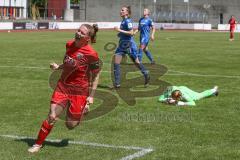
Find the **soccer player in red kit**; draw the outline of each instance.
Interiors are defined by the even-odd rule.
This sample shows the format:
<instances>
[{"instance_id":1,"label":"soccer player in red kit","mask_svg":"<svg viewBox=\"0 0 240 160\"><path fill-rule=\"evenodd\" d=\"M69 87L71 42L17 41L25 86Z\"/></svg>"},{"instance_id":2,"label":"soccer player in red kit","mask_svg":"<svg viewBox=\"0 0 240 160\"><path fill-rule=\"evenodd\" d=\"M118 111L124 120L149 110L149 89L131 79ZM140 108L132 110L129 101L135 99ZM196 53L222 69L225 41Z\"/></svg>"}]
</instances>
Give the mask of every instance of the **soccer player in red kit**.
<instances>
[{"instance_id":1,"label":"soccer player in red kit","mask_svg":"<svg viewBox=\"0 0 240 160\"><path fill-rule=\"evenodd\" d=\"M94 93L97 87L100 70L100 61L97 53L91 46L89 42L96 42L96 33L98 29L96 25L90 26L92 25L84 24L83 23L75 34L75 39L67 42L66 47L66 53L62 64L59 65L55 63L50 64L50 68L54 70L62 69L62 73L60 78L54 91L51 99L50 110L47 119L43 121L41 128L38 134L38 137L35 143L32 147L27 150L31 153L38 152L41 148L44 141L50 132L61 113L63 113L64 109L67 109L66 122L66 127L69 129L73 129L79 124L85 109L86 105L93 103L93 99Z\"/></svg>"},{"instance_id":2,"label":"soccer player in red kit","mask_svg":"<svg viewBox=\"0 0 240 160\"><path fill-rule=\"evenodd\" d=\"M231 16L231 17L228 23L230 24L230 39L228 40L233 41L234 39L234 32L236 25L237 22L236 21L234 16Z\"/></svg>"}]
</instances>

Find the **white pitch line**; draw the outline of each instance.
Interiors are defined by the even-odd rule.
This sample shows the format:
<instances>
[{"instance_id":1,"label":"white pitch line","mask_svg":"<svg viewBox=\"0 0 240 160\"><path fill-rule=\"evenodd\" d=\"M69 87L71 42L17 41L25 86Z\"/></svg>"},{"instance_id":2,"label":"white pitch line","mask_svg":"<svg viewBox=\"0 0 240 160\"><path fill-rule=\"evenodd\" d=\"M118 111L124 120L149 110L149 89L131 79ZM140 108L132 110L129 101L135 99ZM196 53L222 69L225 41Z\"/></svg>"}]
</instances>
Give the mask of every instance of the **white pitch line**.
<instances>
[{"instance_id":1,"label":"white pitch line","mask_svg":"<svg viewBox=\"0 0 240 160\"><path fill-rule=\"evenodd\" d=\"M50 68L38 67L34 66L36 67L32 66L0 66L0 68L15 68L28 69L33 69L46 70L52 70ZM111 72L109 71L100 71L103 72Z\"/></svg>"},{"instance_id":2,"label":"white pitch line","mask_svg":"<svg viewBox=\"0 0 240 160\"><path fill-rule=\"evenodd\" d=\"M69 144L85 145L88 146L97 147L101 147L117 149L133 150L137 150L138 151L133 154L123 157L119 160L132 160L136 158L142 157L151 152L153 152L153 149L149 148L136 147L132 146L120 146L105 144L94 143L90 142L78 141L68 141ZM7 138L17 139L20 140L27 139L31 139L35 140L35 138L26 136L7 135L6 135L0 135L0 137ZM56 142L58 143L62 141L63 140L57 139L47 139L44 141L49 142Z\"/></svg>"},{"instance_id":3,"label":"white pitch line","mask_svg":"<svg viewBox=\"0 0 240 160\"><path fill-rule=\"evenodd\" d=\"M201 74L195 73L185 72L172 70L168 70L168 72L174 72L172 73L166 73L165 76L185 76L202 77L210 77L227 78L233 78L240 79L240 76L236 75L215 75ZM50 70L50 68L39 67L29 66L0 66L0 68L13 68L30 69L35 69L46 70ZM105 73L109 73L112 71L100 71ZM152 74L154 74L153 72Z\"/></svg>"},{"instance_id":4,"label":"white pitch line","mask_svg":"<svg viewBox=\"0 0 240 160\"><path fill-rule=\"evenodd\" d=\"M174 74L168 73L164 75L169 76L185 76L200 77L210 77L225 78L231 78L240 79L240 76L234 76L220 75L208 75L194 74L189 74L191 73L187 74Z\"/></svg>"},{"instance_id":5,"label":"white pitch line","mask_svg":"<svg viewBox=\"0 0 240 160\"><path fill-rule=\"evenodd\" d=\"M153 151L153 149L142 149L142 150L131 155L121 158L120 160L133 160L131 159L142 157L149 153Z\"/></svg>"},{"instance_id":6,"label":"white pitch line","mask_svg":"<svg viewBox=\"0 0 240 160\"><path fill-rule=\"evenodd\" d=\"M177 38L178 37L167 37L164 39L169 40L173 40Z\"/></svg>"},{"instance_id":7,"label":"white pitch line","mask_svg":"<svg viewBox=\"0 0 240 160\"><path fill-rule=\"evenodd\" d=\"M205 74L207 75L203 74L201 74L186 72L172 70L167 70L170 72L174 72L179 74L165 74L168 75L185 75L192 76L207 77L212 77L227 78L240 78L240 76L236 75L209 75Z\"/></svg>"},{"instance_id":8,"label":"white pitch line","mask_svg":"<svg viewBox=\"0 0 240 160\"><path fill-rule=\"evenodd\" d=\"M46 70L51 68L38 67L34 66L0 66L0 68L15 68L28 69L35 69Z\"/></svg>"}]
</instances>

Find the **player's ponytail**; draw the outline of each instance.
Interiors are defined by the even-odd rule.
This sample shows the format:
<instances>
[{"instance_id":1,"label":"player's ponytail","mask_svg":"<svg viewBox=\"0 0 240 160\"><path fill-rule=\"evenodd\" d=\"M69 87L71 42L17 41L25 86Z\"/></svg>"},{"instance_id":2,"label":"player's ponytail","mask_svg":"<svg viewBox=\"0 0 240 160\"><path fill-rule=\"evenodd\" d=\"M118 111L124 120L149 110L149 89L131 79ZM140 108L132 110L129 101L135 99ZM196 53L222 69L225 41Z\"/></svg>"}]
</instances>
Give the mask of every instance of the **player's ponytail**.
<instances>
[{"instance_id":1,"label":"player's ponytail","mask_svg":"<svg viewBox=\"0 0 240 160\"><path fill-rule=\"evenodd\" d=\"M96 39L97 33L99 29L98 25L97 24L93 24L92 26L94 31L93 35L91 37L91 41L92 43L96 43Z\"/></svg>"},{"instance_id":2,"label":"player's ponytail","mask_svg":"<svg viewBox=\"0 0 240 160\"><path fill-rule=\"evenodd\" d=\"M127 8L129 15L130 18L131 16L131 6L127 6L126 8Z\"/></svg>"},{"instance_id":3,"label":"player's ponytail","mask_svg":"<svg viewBox=\"0 0 240 160\"><path fill-rule=\"evenodd\" d=\"M123 6L123 8L126 8L128 12L128 17L131 17L131 6Z\"/></svg>"},{"instance_id":4,"label":"player's ponytail","mask_svg":"<svg viewBox=\"0 0 240 160\"><path fill-rule=\"evenodd\" d=\"M89 36L91 40L92 43L96 43L96 35L99 29L97 24L90 25L88 24L83 24L89 31Z\"/></svg>"},{"instance_id":5,"label":"player's ponytail","mask_svg":"<svg viewBox=\"0 0 240 160\"><path fill-rule=\"evenodd\" d=\"M128 6L126 7L128 11L128 16L131 17L132 12L131 7L132 6Z\"/></svg>"}]
</instances>

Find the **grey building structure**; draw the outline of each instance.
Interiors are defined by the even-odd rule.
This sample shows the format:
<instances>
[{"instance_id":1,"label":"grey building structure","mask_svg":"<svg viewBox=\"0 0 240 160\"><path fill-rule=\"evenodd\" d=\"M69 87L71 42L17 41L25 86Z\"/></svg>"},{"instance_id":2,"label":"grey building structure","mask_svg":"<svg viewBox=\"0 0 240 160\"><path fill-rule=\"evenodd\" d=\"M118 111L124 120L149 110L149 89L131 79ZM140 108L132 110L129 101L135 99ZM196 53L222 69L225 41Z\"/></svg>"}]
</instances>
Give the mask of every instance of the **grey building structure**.
<instances>
[{"instance_id":1,"label":"grey building structure","mask_svg":"<svg viewBox=\"0 0 240 160\"><path fill-rule=\"evenodd\" d=\"M79 10L74 12L74 20L78 21L101 22L117 22L121 20L119 14L121 6L130 5L132 9L132 16L133 20L137 22L142 15L143 8L149 8L152 12L151 16L155 22L178 23L211 23L214 27L214 25L227 23L231 15L235 15L237 19L240 19L240 0L81 0L79 6Z\"/></svg>"}]
</instances>

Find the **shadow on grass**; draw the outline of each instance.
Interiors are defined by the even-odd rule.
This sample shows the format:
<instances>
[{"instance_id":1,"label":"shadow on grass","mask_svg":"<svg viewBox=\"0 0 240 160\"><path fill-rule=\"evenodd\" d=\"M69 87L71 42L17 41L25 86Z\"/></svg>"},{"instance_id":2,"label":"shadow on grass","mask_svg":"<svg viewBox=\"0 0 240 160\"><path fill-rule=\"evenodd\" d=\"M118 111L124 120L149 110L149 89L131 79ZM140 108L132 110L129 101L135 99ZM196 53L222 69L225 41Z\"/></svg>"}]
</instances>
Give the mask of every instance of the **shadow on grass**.
<instances>
[{"instance_id":1,"label":"shadow on grass","mask_svg":"<svg viewBox=\"0 0 240 160\"><path fill-rule=\"evenodd\" d=\"M69 142L70 139L62 139L64 140L54 142L52 141L45 141L43 144L44 147L45 145L48 146L60 147L64 147L68 146ZM35 144L36 139L30 138L22 138L24 139L19 139L14 141L20 142L24 142L28 144L28 146L31 146Z\"/></svg>"}]
</instances>

